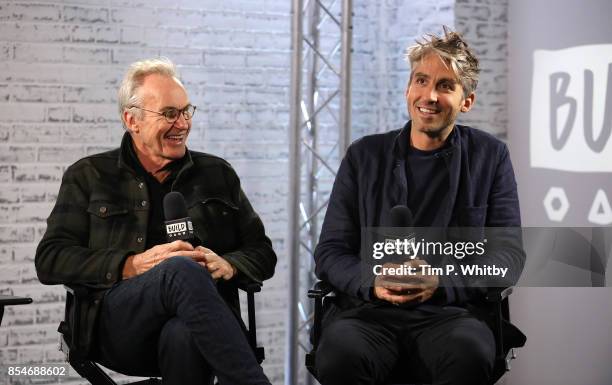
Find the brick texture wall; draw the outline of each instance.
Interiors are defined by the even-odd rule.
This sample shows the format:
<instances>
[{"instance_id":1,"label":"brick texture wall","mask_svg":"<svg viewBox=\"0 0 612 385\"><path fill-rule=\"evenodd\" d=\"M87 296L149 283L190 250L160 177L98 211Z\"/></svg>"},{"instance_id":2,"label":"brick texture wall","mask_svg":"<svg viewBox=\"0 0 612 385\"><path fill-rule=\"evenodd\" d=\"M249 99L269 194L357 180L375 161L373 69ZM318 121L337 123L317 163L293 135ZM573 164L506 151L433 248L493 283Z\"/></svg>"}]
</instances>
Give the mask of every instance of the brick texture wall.
<instances>
[{"instance_id":1,"label":"brick texture wall","mask_svg":"<svg viewBox=\"0 0 612 385\"><path fill-rule=\"evenodd\" d=\"M79 158L117 146L123 132L116 109L116 89L128 63L141 58L162 55L176 61L192 102L198 106L189 143L189 147L223 156L234 165L255 208L260 213L280 258L275 278L267 282L263 294L258 296L258 329L267 357L263 367L275 385L283 383L284 347L287 296L286 225L290 47L290 2L286 0L43 0L31 1L1 0L0 5L0 294L31 295L35 305L7 307L0 332L0 364L20 364L62 361L57 348L57 326L63 315L63 289L39 284L33 265L34 250L45 228L65 168ZM479 87L479 108L466 116L466 120L502 136L506 129L505 90L505 31L507 0L391 0L376 2L360 0L354 4L353 137L400 127L407 117L403 95L409 69L402 57L404 49L423 33L440 30L440 24L456 25L475 45L488 69ZM34 383L32 379L10 378L0 372L0 385ZM61 383L79 384L75 378Z\"/></svg>"},{"instance_id":2,"label":"brick texture wall","mask_svg":"<svg viewBox=\"0 0 612 385\"><path fill-rule=\"evenodd\" d=\"M389 0L369 3L361 9L357 5L355 21L355 36L362 36L361 40L356 39L354 60L359 64L354 65L353 76L353 137L357 138L367 133L382 132L399 128L408 118L404 95L410 68L404 57L405 50L425 33L442 33L442 25L447 25L463 34L480 59L481 71L475 107L469 113L460 115L459 122L482 129L504 139L507 131L507 16L508 0Z\"/></svg>"},{"instance_id":3,"label":"brick texture wall","mask_svg":"<svg viewBox=\"0 0 612 385\"><path fill-rule=\"evenodd\" d=\"M377 58L376 84L379 91L376 104L377 110L377 125L374 131L381 132L401 128L408 118L405 96L404 96L411 68L404 58L406 48L414 44L415 40L427 33L440 33L443 25L454 26L453 0L422 0L408 1L394 0L380 2L378 24L375 28L380 40L375 46L375 54Z\"/></svg>"},{"instance_id":4,"label":"brick texture wall","mask_svg":"<svg viewBox=\"0 0 612 385\"><path fill-rule=\"evenodd\" d=\"M508 36L508 0L457 0L455 6L456 27L468 41L480 59L481 71L480 78L476 94L476 104L470 113L461 116L460 122L488 131L503 140L507 140L508 120L507 78L508 72L507 58Z\"/></svg>"},{"instance_id":5,"label":"brick texture wall","mask_svg":"<svg viewBox=\"0 0 612 385\"><path fill-rule=\"evenodd\" d=\"M0 332L0 362L21 364L62 361L57 346L57 326L63 315L64 294L61 287L42 286L37 280L33 263L35 248L46 226L45 221L55 200L63 172L68 165L81 157L117 146L123 133L116 107L116 89L127 65L137 59L161 55L169 57L177 64L192 101L198 108L189 142L190 147L223 156L235 166L247 193L265 223L280 258L284 260L285 215L287 182L287 145L290 25L290 3L282 0L244 1L179 0L173 1L76 0L72 1L0 1L0 200L0 293L34 297L35 305L7 308ZM284 269L281 262L276 277L268 282L258 301L260 338L267 349L266 371L276 385L282 382L285 301ZM0 384L30 383L28 379L9 378L0 372Z\"/></svg>"}]
</instances>

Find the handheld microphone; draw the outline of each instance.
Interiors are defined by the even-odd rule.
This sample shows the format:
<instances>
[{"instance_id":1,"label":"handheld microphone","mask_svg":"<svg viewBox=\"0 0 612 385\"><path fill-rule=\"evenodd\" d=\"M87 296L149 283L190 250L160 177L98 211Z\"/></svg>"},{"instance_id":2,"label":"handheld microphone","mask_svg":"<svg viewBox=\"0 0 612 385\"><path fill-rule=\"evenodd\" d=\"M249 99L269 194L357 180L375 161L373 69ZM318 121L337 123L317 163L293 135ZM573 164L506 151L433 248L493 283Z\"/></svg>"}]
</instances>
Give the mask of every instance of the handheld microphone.
<instances>
[{"instance_id":1,"label":"handheld microphone","mask_svg":"<svg viewBox=\"0 0 612 385\"><path fill-rule=\"evenodd\" d=\"M415 233L411 230L414 223L413 215L410 209L404 205L396 205L390 209L390 219L392 228L387 236L386 242L396 243L399 242L405 246L403 250L407 253L405 254L399 254L395 256L400 261L405 261L413 252L413 244L415 240Z\"/></svg>"},{"instance_id":2,"label":"handheld microphone","mask_svg":"<svg viewBox=\"0 0 612 385\"><path fill-rule=\"evenodd\" d=\"M165 226L166 238L168 242L172 242L176 240L184 240L189 242L196 246L198 240L195 236L192 221L188 214L184 197L180 192L172 191L165 195L163 201L163 205L165 221Z\"/></svg>"},{"instance_id":3,"label":"handheld microphone","mask_svg":"<svg viewBox=\"0 0 612 385\"><path fill-rule=\"evenodd\" d=\"M390 209L390 215L391 223L392 227L412 227L414 222L413 215L411 211L407 206L401 205L397 205Z\"/></svg>"}]
</instances>

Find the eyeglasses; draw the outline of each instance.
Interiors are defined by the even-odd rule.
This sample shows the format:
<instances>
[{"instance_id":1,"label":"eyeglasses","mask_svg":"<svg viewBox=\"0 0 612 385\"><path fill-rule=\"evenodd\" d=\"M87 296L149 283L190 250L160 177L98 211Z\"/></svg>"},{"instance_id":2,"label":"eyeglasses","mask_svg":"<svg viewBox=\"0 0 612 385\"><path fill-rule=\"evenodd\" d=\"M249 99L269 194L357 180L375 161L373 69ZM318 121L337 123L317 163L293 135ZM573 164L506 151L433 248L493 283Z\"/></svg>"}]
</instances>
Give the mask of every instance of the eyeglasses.
<instances>
[{"instance_id":1,"label":"eyeglasses","mask_svg":"<svg viewBox=\"0 0 612 385\"><path fill-rule=\"evenodd\" d=\"M129 108L134 108L142 110L148 112L154 113L164 117L168 123L174 124L179 118L181 114L186 120L190 120L193 116L197 107L192 105L187 105L184 109L179 109L172 107L168 108L161 112L149 110L140 107L134 106Z\"/></svg>"}]
</instances>

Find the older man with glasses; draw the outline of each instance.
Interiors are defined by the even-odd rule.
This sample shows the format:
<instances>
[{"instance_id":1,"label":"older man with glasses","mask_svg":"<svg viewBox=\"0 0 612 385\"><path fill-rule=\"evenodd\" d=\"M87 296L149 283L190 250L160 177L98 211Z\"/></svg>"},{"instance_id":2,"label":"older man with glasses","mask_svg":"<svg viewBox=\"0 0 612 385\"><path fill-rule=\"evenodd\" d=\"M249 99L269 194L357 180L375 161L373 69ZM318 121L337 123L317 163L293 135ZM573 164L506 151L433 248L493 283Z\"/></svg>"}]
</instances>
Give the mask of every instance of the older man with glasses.
<instances>
[{"instance_id":1,"label":"older man with glasses","mask_svg":"<svg viewBox=\"0 0 612 385\"><path fill-rule=\"evenodd\" d=\"M165 384L207 384L215 374L221 384L270 384L256 360L236 316L238 305L231 283L242 280L262 281L272 276L277 259L261 222L242 190L237 175L226 161L208 154L188 150L186 144L196 107L192 105L172 63L167 58L139 61L131 65L119 89L119 111L126 130L120 148L81 159L66 170L55 206L48 220L48 228L36 251L36 267L40 281L45 284L81 284L106 291L101 301L93 301L87 306L90 317L83 317L79 338L87 344L90 356L107 367L128 375L161 376ZM183 194L199 245L179 240L168 243L164 227L163 197L173 190Z\"/></svg>"}]
</instances>

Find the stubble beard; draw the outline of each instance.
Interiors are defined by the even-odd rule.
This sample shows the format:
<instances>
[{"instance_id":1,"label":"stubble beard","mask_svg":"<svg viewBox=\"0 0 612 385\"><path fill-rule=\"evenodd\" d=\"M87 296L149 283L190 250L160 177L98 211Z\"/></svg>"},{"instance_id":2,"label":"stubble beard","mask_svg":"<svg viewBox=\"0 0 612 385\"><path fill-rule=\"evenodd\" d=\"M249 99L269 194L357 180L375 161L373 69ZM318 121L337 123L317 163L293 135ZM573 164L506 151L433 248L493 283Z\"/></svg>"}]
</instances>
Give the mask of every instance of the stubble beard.
<instances>
[{"instance_id":1,"label":"stubble beard","mask_svg":"<svg viewBox=\"0 0 612 385\"><path fill-rule=\"evenodd\" d=\"M432 139L436 139L443 138L451 130L455 123L458 114L454 114L450 113L452 114L447 115L442 123L435 127L427 126L427 124L423 124L423 127L420 128L419 131L425 134L428 138Z\"/></svg>"},{"instance_id":2,"label":"stubble beard","mask_svg":"<svg viewBox=\"0 0 612 385\"><path fill-rule=\"evenodd\" d=\"M423 132L426 135L431 139L435 139L443 137L443 133L447 127L440 127L438 128L424 128L419 131Z\"/></svg>"},{"instance_id":3,"label":"stubble beard","mask_svg":"<svg viewBox=\"0 0 612 385\"><path fill-rule=\"evenodd\" d=\"M431 139L437 139L441 138L445 136L446 132L450 130L454 124L453 125L453 120L449 119L443 122L440 126L432 127L423 127L418 130L423 133Z\"/></svg>"}]
</instances>

